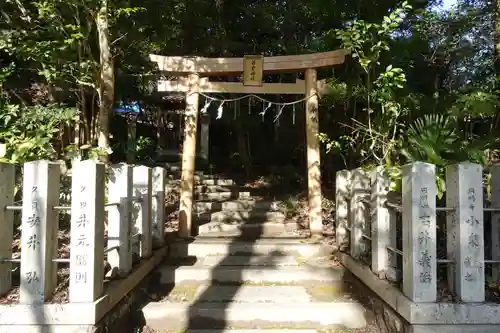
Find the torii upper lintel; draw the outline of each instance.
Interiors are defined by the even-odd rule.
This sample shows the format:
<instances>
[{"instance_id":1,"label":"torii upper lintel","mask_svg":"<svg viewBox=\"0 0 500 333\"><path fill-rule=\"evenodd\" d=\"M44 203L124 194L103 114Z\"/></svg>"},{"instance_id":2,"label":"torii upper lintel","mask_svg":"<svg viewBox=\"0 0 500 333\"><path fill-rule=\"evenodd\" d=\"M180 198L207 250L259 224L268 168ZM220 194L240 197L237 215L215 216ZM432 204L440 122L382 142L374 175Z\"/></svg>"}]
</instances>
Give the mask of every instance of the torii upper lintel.
<instances>
[{"instance_id":1,"label":"torii upper lintel","mask_svg":"<svg viewBox=\"0 0 500 333\"><path fill-rule=\"evenodd\" d=\"M178 56L164 56L152 54L149 57L151 61L157 63L161 71L172 73L177 73L186 75L190 73L198 73L205 76L214 75L227 75L244 72L243 58L239 57L221 58L194 57ZM267 57L264 58L264 73L281 72L291 72L304 71L309 69L329 67L344 63L346 54L345 50L340 49L333 51L299 55Z\"/></svg>"}]
</instances>

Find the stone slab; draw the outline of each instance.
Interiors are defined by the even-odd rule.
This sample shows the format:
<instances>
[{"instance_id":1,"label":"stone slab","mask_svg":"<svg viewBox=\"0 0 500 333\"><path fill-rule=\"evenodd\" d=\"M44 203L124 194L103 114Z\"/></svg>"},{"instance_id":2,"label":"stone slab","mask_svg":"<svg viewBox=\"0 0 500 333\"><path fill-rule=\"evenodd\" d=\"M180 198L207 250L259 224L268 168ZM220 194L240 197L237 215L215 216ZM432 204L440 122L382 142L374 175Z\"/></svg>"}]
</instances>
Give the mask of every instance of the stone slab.
<instances>
[{"instance_id":1,"label":"stone slab","mask_svg":"<svg viewBox=\"0 0 500 333\"><path fill-rule=\"evenodd\" d=\"M208 193L227 192L236 192L241 189L237 187L233 186L212 185L203 184L205 185L197 185L194 187L194 191L201 193Z\"/></svg>"},{"instance_id":2,"label":"stone slab","mask_svg":"<svg viewBox=\"0 0 500 333\"><path fill-rule=\"evenodd\" d=\"M206 178L200 180L200 183L204 185L210 185L229 186L234 185L234 181L231 179L214 179Z\"/></svg>"},{"instance_id":3,"label":"stone slab","mask_svg":"<svg viewBox=\"0 0 500 333\"><path fill-rule=\"evenodd\" d=\"M232 286L222 285L204 285L199 287L196 293L195 298L197 302L201 301L214 302L226 302L230 301L234 302L275 303L292 303L296 302L307 303L311 301L311 298L304 287L300 286L260 286L244 285L240 286L236 285Z\"/></svg>"},{"instance_id":4,"label":"stone slab","mask_svg":"<svg viewBox=\"0 0 500 333\"><path fill-rule=\"evenodd\" d=\"M311 330L307 329L303 330L291 329L249 329L224 329L220 330L210 329L206 330L198 329L189 329L185 332L190 333L317 333L317 330Z\"/></svg>"},{"instance_id":5,"label":"stone slab","mask_svg":"<svg viewBox=\"0 0 500 333\"><path fill-rule=\"evenodd\" d=\"M279 210L279 206L278 202L274 201L255 200L251 198L246 198L248 199L244 199L225 201L221 202L203 201L198 201L193 204L197 212L203 212L212 210L233 211L248 211L252 210L277 211Z\"/></svg>"},{"instance_id":6,"label":"stone slab","mask_svg":"<svg viewBox=\"0 0 500 333\"><path fill-rule=\"evenodd\" d=\"M296 225L290 225L290 229L287 225L278 227L267 224L263 226L247 224L241 227L239 225L233 226L224 230L217 230L217 229L207 232L200 231L197 238L202 240L209 239L232 239L245 240L250 242L256 240L268 240L275 239L273 240L307 239L310 237L310 233L305 231L298 233Z\"/></svg>"},{"instance_id":7,"label":"stone slab","mask_svg":"<svg viewBox=\"0 0 500 333\"><path fill-rule=\"evenodd\" d=\"M196 175L195 176L195 182L196 184L207 185L230 186L234 185L234 181L230 179L214 179L210 177L206 176L200 177L202 176ZM178 179L174 179L171 174L170 176L167 176L168 180L167 182L167 186L179 186L180 184L180 180Z\"/></svg>"},{"instance_id":8,"label":"stone slab","mask_svg":"<svg viewBox=\"0 0 500 333\"><path fill-rule=\"evenodd\" d=\"M271 221L253 221L237 221L233 223L223 222L218 222L214 221L203 224L198 227L198 234L204 234L212 232L241 232L237 235L243 235L246 231L249 235L253 232L257 232L261 234L268 233L283 233L287 231L291 231L297 229L296 223L283 223Z\"/></svg>"},{"instance_id":9,"label":"stone slab","mask_svg":"<svg viewBox=\"0 0 500 333\"><path fill-rule=\"evenodd\" d=\"M322 254L323 247L319 244L308 244L306 240L302 239L296 240L289 240L261 239L254 242L247 242L222 239L207 239L199 238L191 243L177 242L171 244L169 256L179 258L190 256L203 257L211 255L228 255L237 253L254 254L268 254L272 252L286 254L296 254L308 257L321 253ZM332 250L327 253L325 251L324 255L330 255Z\"/></svg>"},{"instance_id":10,"label":"stone slab","mask_svg":"<svg viewBox=\"0 0 500 333\"><path fill-rule=\"evenodd\" d=\"M272 327L289 325L306 324L310 327L321 326L340 326L353 329L366 327L365 309L359 304L354 302L341 302L337 303L327 302L295 303L240 303L236 302L228 303L204 303L200 304L178 303L167 303L151 302L142 309L147 326L152 330L182 329L186 327L191 319L195 318L208 320L223 321L226 326L238 327L238 323L259 323L259 327L265 328L267 326Z\"/></svg>"},{"instance_id":11,"label":"stone slab","mask_svg":"<svg viewBox=\"0 0 500 333\"><path fill-rule=\"evenodd\" d=\"M210 220L215 222L218 221L244 221L251 220L277 222L283 223L285 216L282 212L257 211L221 211L210 214Z\"/></svg>"},{"instance_id":12,"label":"stone slab","mask_svg":"<svg viewBox=\"0 0 500 333\"><path fill-rule=\"evenodd\" d=\"M342 280L344 272L344 268L316 269L309 270L304 267L285 266L280 269L273 267L238 267L224 266L215 268L211 267L193 267L165 265L158 268L160 276L160 283L164 284L179 283L189 281L216 281L222 283L241 283L245 282L258 283L298 283L304 281L317 281L334 283Z\"/></svg>"},{"instance_id":13,"label":"stone slab","mask_svg":"<svg viewBox=\"0 0 500 333\"><path fill-rule=\"evenodd\" d=\"M225 201L231 199L239 199L250 198L250 192L209 192L205 193L198 193L194 196L196 196L197 200L206 200L221 201Z\"/></svg>"},{"instance_id":14,"label":"stone slab","mask_svg":"<svg viewBox=\"0 0 500 333\"><path fill-rule=\"evenodd\" d=\"M217 266L287 266L297 266L298 262L294 256L284 255L278 251L274 253L270 253L267 255L237 256L208 256L202 259L203 265L212 267Z\"/></svg>"}]
</instances>

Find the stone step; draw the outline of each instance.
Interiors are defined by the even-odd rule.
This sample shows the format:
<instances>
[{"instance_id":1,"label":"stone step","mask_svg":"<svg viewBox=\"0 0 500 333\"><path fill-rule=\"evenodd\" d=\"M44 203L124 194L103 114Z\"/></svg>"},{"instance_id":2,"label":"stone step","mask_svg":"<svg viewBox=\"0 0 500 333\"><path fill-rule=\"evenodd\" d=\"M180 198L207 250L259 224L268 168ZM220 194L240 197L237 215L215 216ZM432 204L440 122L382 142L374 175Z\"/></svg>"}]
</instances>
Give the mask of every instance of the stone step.
<instances>
[{"instance_id":1,"label":"stone step","mask_svg":"<svg viewBox=\"0 0 500 333\"><path fill-rule=\"evenodd\" d=\"M200 179L200 181L199 182L204 185L210 185L229 186L234 185L234 181L231 179L218 179L210 178L206 178L204 179Z\"/></svg>"},{"instance_id":2,"label":"stone step","mask_svg":"<svg viewBox=\"0 0 500 333\"><path fill-rule=\"evenodd\" d=\"M306 303L311 302L312 297L303 286L274 286L238 285L214 285L206 284L198 287L194 296L197 302L241 302L264 303L296 303L294 302Z\"/></svg>"},{"instance_id":3,"label":"stone step","mask_svg":"<svg viewBox=\"0 0 500 333\"><path fill-rule=\"evenodd\" d=\"M308 330L284 329L269 329L265 330L261 329L246 329L248 330L240 329L235 329L226 328L222 329L210 329L206 330L202 329L199 330L195 329L191 330L191 329L186 330L186 333L319 333L315 330Z\"/></svg>"},{"instance_id":4,"label":"stone step","mask_svg":"<svg viewBox=\"0 0 500 333\"><path fill-rule=\"evenodd\" d=\"M353 329L366 327L365 309L359 304L354 302L323 302L303 303L299 302L289 303L244 303L232 302L228 303L198 302L194 304L184 303L169 303L151 302L142 309L147 327L153 330L184 329L189 325L190 329L197 320L204 327L211 322L218 322L226 327L237 327L250 324L254 327L264 328L269 327L302 325L308 327L344 327Z\"/></svg>"},{"instance_id":5,"label":"stone step","mask_svg":"<svg viewBox=\"0 0 500 333\"><path fill-rule=\"evenodd\" d=\"M281 212L271 211L271 212L262 210L252 211L229 211L223 210L218 212L199 214L198 219L203 221L220 222L233 223L242 222L253 223L264 222L268 222L283 223L285 219L285 215Z\"/></svg>"},{"instance_id":6,"label":"stone step","mask_svg":"<svg viewBox=\"0 0 500 333\"><path fill-rule=\"evenodd\" d=\"M333 250L327 248L319 244L309 244L303 239L277 240L259 239L254 242L237 241L230 239L207 239L199 238L191 242L180 240L170 244L170 257L180 258L190 256L202 257L210 255L250 254L268 254L272 252L280 252L286 254L296 253L302 256L310 257L316 255L330 255Z\"/></svg>"},{"instance_id":7,"label":"stone step","mask_svg":"<svg viewBox=\"0 0 500 333\"><path fill-rule=\"evenodd\" d=\"M171 163L166 163L165 168L170 173L178 173L182 172L182 166L181 164ZM204 174L204 171L200 170L195 170L195 174L202 175Z\"/></svg>"},{"instance_id":8,"label":"stone step","mask_svg":"<svg viewBox=\"0 0 500 333\"><path fill-rule=\"evenodd\" d=\"M219 267L226 266L269 266L273 267L288 266L299 266L299 263L294 255L288 255L278 251L270 253L267 255L253 255L249 256L239 255L224 256L218 255L213 255L200 258L200 261L203 266Z\"/></svg>"},{"instance_id":9,"label":"stone step","mask_svg":"<svg viewBox=\"0 0 500 333\"><path fill-rule=\"evenodd\" d=\"M166 263L158 267L157 271L160 277L159 282L162 284L170 284L195 281L200 282L210 281L220 283L234 283L238 284L243 283L298 283L306 281L313 281L334 283L342 280L344 273L343 267L330 267L326 268L310 267L305 263L299 266L280 266L278 270L276 265L259 266L255 265L248 265L243 267L222 265L218 266L206 266L201 262L197 262L190 266L185 266L178 264Z\"/></svg>"},{"instance_id":10,"label":"stone step","mask_svg":"<svg viewBox=\"0 0 500 333\"><path fill-rule=\"evenodd\" d=\"M201 229L201 233L198 229L198 239L228 239L246 241L254 241L260 239L278 239L282 240L287 239L295 239L299 238L306 239L311 236L309 232L304 230L297 230L297 227L295 223L291 223L284 225L274 223L246 224L238 225L232 227L228 224L217 222L210 222L212 225L211 231L205 232L207 229ZM216 223L219 227L213 227Z\"/></svg>"},{"instance_id":11,"label":"stone step","mask_svg":"<svg viewBox=\"0 0 500 333\"><path fill-rule=\"evenodd\" d=\"M206 234L214 232L238 232L240 236L249 235L247 236L253 235L276 234L283 233L292 232L297 228L296 223L292 223L274 222L274 220L265 220L263 221L258 219L252 220L251 219L246 221L223 222L213 221L198 225L198 235ZM206 221L206 219L202 219L199 221ZM234 234L230 235L234 237Z\"/></svg>"},{"instance_id":12,"label":"stone step","mask_svg":"<svg viewBox=\"0 0 500 333\"><path fill-rule=\"evenodd\" d=\"M194 203L194 208L196 212L201 213L209 212L214 211L243 211L258 210L275 211L279 211L279 203L275 201L260 201L250 198L248 199L244 199L229 201L222 202L204 201L198 201Z\"/></svg>"},{"instance_id":13,"label":"stone step","mask_svg":"<svg viewBox=\"0 0 500 333\"><path fill-rule=\"evenodd\" d=\"M230 192L226 191L228 192L199 193L195 194L195 199L197 200L208 201L226 201L230 199L246 199L251 197L251 196L250 192Z\"/></svg>"},{"instance_id":14,"label":"stone step","mask_svg":"<svg viewBox=\"0 0 500 333\"><path fill-rule=\"evenodd\" d=\"M209 176L203 176L195 175L195 183L201 185L206 185L210 186L214 185L223 186L233 186L235 182L231 179L226 179L216 178ZM179 177L176 177L172 175L169 175L169 179L167 181L167 186L178 186L180 185L180 181Z\"/></svg>"},{"instance_id":15,"label":"stone step","mask_svg":"<svg viewBox=\"0 0 500 333\"><path fill-rule=\"evenodd\" d=\"M227 186L217 185L213 185L204 184L200 185L196 185L193 190L200 193L205 193L209 192L210 193L215 192L213 193L220 192L229 192L250 191L246 188L244 187L240 187L233 185Z\"/></svg>"}]
</instances>

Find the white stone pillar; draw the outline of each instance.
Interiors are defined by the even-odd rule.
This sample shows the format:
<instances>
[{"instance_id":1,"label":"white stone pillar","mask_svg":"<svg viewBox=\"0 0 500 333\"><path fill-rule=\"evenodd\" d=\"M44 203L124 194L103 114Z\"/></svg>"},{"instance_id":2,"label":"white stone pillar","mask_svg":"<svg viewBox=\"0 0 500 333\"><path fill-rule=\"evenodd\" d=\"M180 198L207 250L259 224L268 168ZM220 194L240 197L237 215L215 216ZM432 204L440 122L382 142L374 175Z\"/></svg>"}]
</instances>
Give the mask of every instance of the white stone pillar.
<instances>
[{"instance_id":1,"label":"white stone pillar","mask_svg":"<svg viewBox=\"0 0 500 333\"><path fill-rule=\"evenodd\" d=\"M73 163L72 176L71 228L70 275L69 298L71 302L93 302L99 298L103 291L104 263L104 211L105 189L105 164L91 160Z\"/></svg>"},{"instance_id":2,"label":"white stone pillar","mask_svg":"<svg viewBox=\"0 0 500 333\"><path fill-rule=\"evenodd\" d=\"M208 162L209 156L209 136L210 118L210 114L208 113L202 113L201 116L200 138L200 157L206 161Z\"/></svg>"},{"instance_id":3,"label":"white stone pillar","mask_svg":"<svg viewBox=\"0 0 500 333\"><path fill-rule=\"evenodd\" d=\"M137 140L136 136L137 128L137 115L133 114L135 115L126 116L127 118L127 148L126 159L128 164L132 164L135 163L136 159L137 151Z\"/></svg>"},{"instance_id":4,"label":"white stone pillar","mask_svg":"<svg viewBox=\"0 0 500 333\"><path fill-rule=\"evenodd\" d=\"M350 186L351 174L349 170L341 170L336 173L336 194L335 198L336 204L336 238L339 249L344 250L349 244L349 240L347 227L349 227L349 206Z\"/></svg>"},{"instance_id":5,"label":"white stone pillar","mask_svg":"<svg viewBox=\"0 0 500 333\"><path fill-rule=\"evenodd\" d=\"M388 177L385 173L384 167L378 166L371 172L371 227L372 245L371 249L372 253L372 271L377 275L384 276L389 267L389 255L387 247L391 245L390 213L385 204L387 200L387 195L389 190L390 182Z\"/></svg>"},{"instance_id":6,"label":"white stone pillar","mask_svg":"<svg viewBox=\"0 0 500 333\"><path fill-rule=\"evenodd\" d=\"M152 182L152 192L154 197L152 201L153 237L153 242L161 246L164 244L165 230L165 198L166 176L166 170L161 167L156 167L153 169Z\"/></svg>"},{"instance_id":7,"label":"white stone pillar","mask_svg":"<svg viewBox=\"0 0 500 333\"><path fill-rule=\"evenodd\" d=\"M350 253L353 258L359 259L366 253L367 249L363 235L369 233L369 225L367 221L369 208L367 204L364 201L370 193L370 182L369 173L365 170L361 168L356 168L351 173L351 193L350 204L351 222L350 245Z\"/></svg>"},{"instance_id":8,"label":"white stone pillar","mask_svg":"<svg viewBox=\"0 0 500 333\"><path fill-rule=\"evenodd\" d=\"M131 234L131 224L132 204L130 200L132 196L132 167L123 163L111 165L109 170L108 183L108 248L114 247L118 246L118 251L115 250L108 252L108 262L112 268L117 268L119 276L125 276L131 271L132 267Z\"/></svg>"},{"instance_id":9,"label":"white stone pillar","mask_svg":"<svg viewBox=\"0 0 500 333\"><path fill-rule=\"evenodd\" d=\"M60 164L43 160L24 163L23 188L21 253L21 271L20 304L40 304L52 294L57 284L57 265L53 260L57 256L58 212L52 208L58 205L60 184Z\"/></svg>"},{"instance_id":10,"label":"white stone pillar","mask_svg":"<svg viewBox=\"0 0 500 333\"><path fill-rule=\"evenodd\" d=\"M437 191L435 166L431 164L422 162L417 162L403 166L402 200L403 212L403 293L411 300L415 302L435 302L437 298L436 224L436 199Z\"/></svg>"},{"instance_id":11,"label":"white stone pillar","mask_svg":"<svg viewBox=\"0 0 500 333\"><path fill-rule=\"evenodd\" d=\"M485 298L484 241L483 194L482 169L480 164L466 163L447 166L446 172L446 191L447 207L455 209L447 215L447 246L448 258L454 260L456 264L448 266L448 280L460 301L467 302L484 302Z\"/></svg>"},{"instance_id":12,"label":"white stone pillar","mask_svg":"<svg viewBox=\"0 0 500 333\"><path fill-rule=\"evenodd\" d=\"M492 260L500 260L500 211L496 212L492 212L491 219L491 235L490 233L491 241L491 256ZM494 208L500 209L500 163L495 165L491 166L490 170L491 176L491 206ZM492 265L492 277L493 281L500 281L500 265Z\"/></svg>"},{"instance_id":13,"label":"white stone pillar","mask_svg":"<svg viewBox=\"0 0 500 333\"><path fill-rule=\"evenodd\" d=\"M385 278L390 281L395 282L401 280L401 269L397 267L398 259L398 254L392 251L388 251L388 262L389 266L385 274ZM397 239L398 236L397 227L398 216L399 212L395 210L391 210L389 207L388 211L389 215L389 244L391 248L396 249L398 248L398 244ZM388 200L386 201L390 202L392 195L396 195L400 198L401 193L392 192L388 192L387 196ZM398 199L397 202L401 202Z\"/></svg>"},{"instance_id":14,"label":"white stone pillar","mask_svg":"<svg viewBox=\"0 0 500 333\"><path fill-rule=\"evenodd\" d=\"M15 182L15 166L12 164L4 163L0 163L0 259L5 258L12 258L12 252L13 230L14 225L13 212L3 209L7 206L13 205ZM12 276L11 278L12 267L11 263L0 263L0 297L10 290L12 285Z\"/></svg>"},{"instance_id":15,"label":"white stone pillar","mask_svg":"<svg viewBox=\"0 0 500 333\"><path fill-rule=\"evenodd\" d=\"M145 166L137 166L133 168L133 197L140 197L140 204L139 202L140 212L135 216L135 220L132 227L133 227L134 233L139 233L140 237L140 241L139 254L141 258L146 258L152 256L152 221L151 217L152 197L152 189L151 185L152 181L152 169Z\"/></svg>"}]
</instances>

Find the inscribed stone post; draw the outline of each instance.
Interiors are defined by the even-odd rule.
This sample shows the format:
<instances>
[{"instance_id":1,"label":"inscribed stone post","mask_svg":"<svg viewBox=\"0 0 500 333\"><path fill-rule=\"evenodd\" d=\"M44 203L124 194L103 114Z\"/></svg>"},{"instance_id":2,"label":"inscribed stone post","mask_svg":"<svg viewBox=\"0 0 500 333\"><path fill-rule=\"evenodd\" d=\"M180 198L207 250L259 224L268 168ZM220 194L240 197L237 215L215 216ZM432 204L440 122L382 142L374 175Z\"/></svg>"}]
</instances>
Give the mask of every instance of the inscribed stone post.
<instances>
[{"instance_id":1,"label":"inscribed stone post","mask_svg":"<svg viewBox=\"0 0 500 333\"><path fill-rule=\"evenodd\" d=\"M437 195L435 166L424 162L417 162L403 166L402 200L403 212L403 293L411 300L415 302L436 302L437 292L436 230L436 195Z\"/></svg>"},{"instance_id":2,"label":"inscribed stone post","mask_svg":"<svg viewBox=\"0 0 500 333\"><path fill-rule=\"evenodd\" d=\"M482 168L479 164L467 163L460 164L451 165L446 168L446 194L447 207L455 209L447 215L447 245L448 259L454 260L454 265L448 265L448 281L452 283L452 288L461 302L483 302L485 298L484 242L483 194L482 177Z\"/></svg>"},{"instance_id":3,"label":"inscribed stone post","mask_svg":"<svg viewBox=\"0 0 500 333\"><path fill-rule=\"evenodd\" d=\"M133 177L132 167L123 163L111 165L109 170L108 185L108 203L109 207L108 214L108 248L118 246L118 251L115 250L108 252L108 262L112 268L117 267L119 275L123 276L130 272L132 265L131 236L131 203L130 199L132 196L132 175Z\"/></svg>"},{"instance_id":4,"label":"inscribed stone post","mask_svg":"<svg viewBox=\"0 0 500 333\"><path fill-rule=\"evenodd\" d=\"M23 188L21 253L21 271L20 304L36 304L43 303L53 292L57 283L57 265L53 260L57 254L58 212L52 208L58 205L60 184L60 164L43 160L24 163Z\"/></svg>"},{"instance_id":5,"label":"inscribed stone post","mask_svg":"<svg viewBox=\"0 0 500 333\"><path fill-rule=\"evenodd\" d=\"M153 169L152 182L152 191L154 197L152 201L153 239L158 246L162 246L164 244L165 230L165 198L166 176L166 170L161 167L156 167Z\"/></svg>"},{"instance_id":6,"label":"inscribed stone post","mask_svg":"<svg viewBox=\"0 0 500 333\"><path fill-rule=\"evenodd\" d=\"M341 170L336 173L336 213L336 237L337 243L340 249L343 250L348 246L349 240L347 227L349 226L349 207L350 185L351 174L349 170Z\"/></svg>"},{"instance_id":7,"label":"inscribed stone post","mask_svg":"<svg viewBox=\"0 0 500 333\"><path fill-rule=\"evenodd\" d=\"M390 242L390 214L388 209L385 204L387 200L387 196L389 189L390 182L382 166L378 166L371 172L371 224L372 246L372 271L377 275L383 276L389 267L389 257L387 247L391 245Z\"/></svg>"},{"instance_id":8,"label":"inscribed stone post","mask_svg":"<svg viewBox=\"0 0 500 333\"><path fill-rule=\"evenodd\" d=\"M71 226L70 278L69 302L92 302L98 299L103 291L104 263L104 233L105 165L91 160L86 160L73 164L72 181Z\"/></svg>"},{"instance_id":9,"label":"inscribed stone post","mask_svg":"<svg viewBox=\"0 0 500 333\"><path fill-rule=\"evenodd\" d=\"M491 219L491 254L492 260L500 260L500 211L492 212ZM500 209L500 164L494 165L490 167L491 178L491 205L493 208ZM492 277L493 281L500 281L500 265L492 265Z\"/></svg>"},{"instance_id":10,"label":"inscribed stone post","mask_svg":"<svg viewBox=\"0 0 500 333\"><path fill-rule=\"evenodd\" d=\"M133 226L134 233L138 233L140 236L140 243L139 254L141 258L146 258L152 256L152 221L151 217L152 195L152 169L145 166L136 166L133 170L133 197L141 197L140 204L140 211L135 218Z\"/></svg>"},{"instance_id":11,"label":"inscribed stone post","mask_svg":"<svg viewBox=\"0 0 500 333\"><path fill-rule=\"evenodd\" d=\"M356 259L361 259L368 249L362 234L368 235L370 229L367 221L369 208L365 201L369 197L370 189L370 180L368 172L360 167L351 171L351 199L350 197L351 223L350 244L351 256Z\"/></svg>"},{"instance_id":12,"label":"inscribed stone post","mask_svg":"<svg viewBox=\"0 0 500 333\"><path fill-rule=\"evenodd\" d=\"M14 227L13 212L5 209L0 209L0 259L6 258L10 259L12 255L13 227ZM5 207L13 204L14 197L15 177L15 168L13 164L4 163L0 163L0 207ZM12 263L0 263L0 297L6 293L11 289L12 277Z\"/></svg>"}]
</instances>

